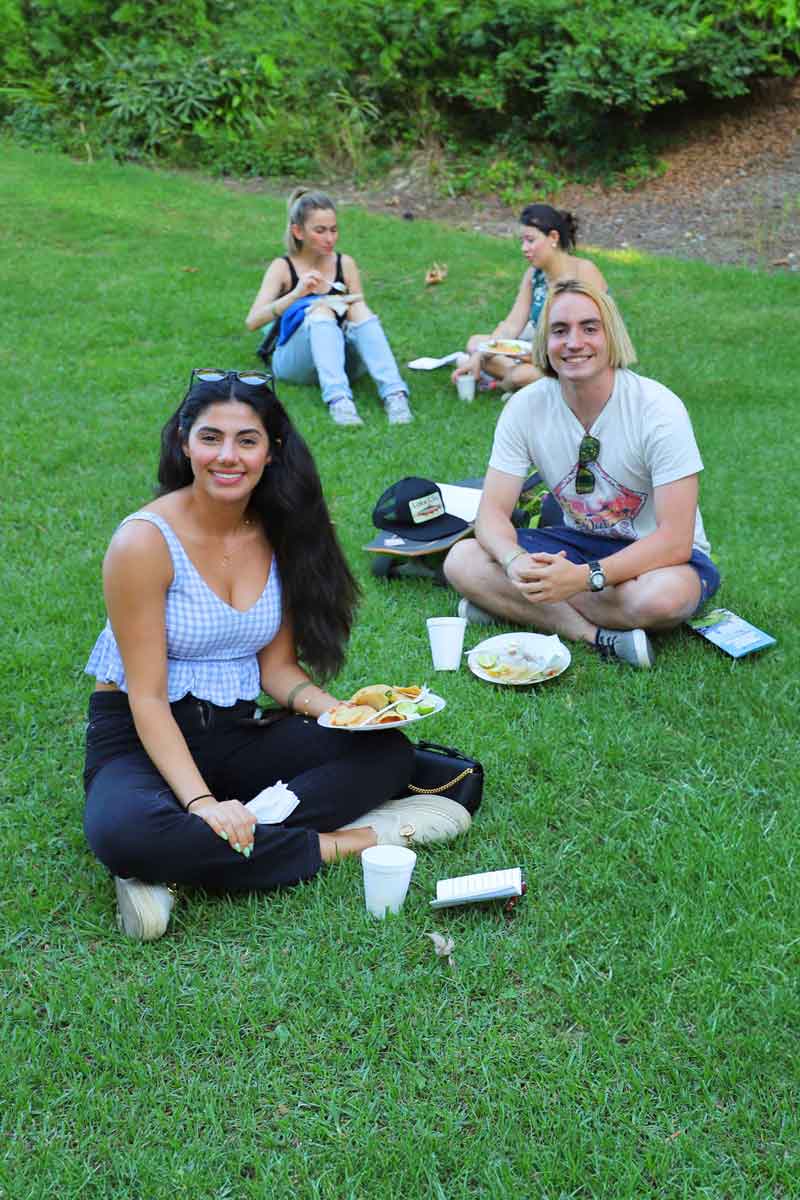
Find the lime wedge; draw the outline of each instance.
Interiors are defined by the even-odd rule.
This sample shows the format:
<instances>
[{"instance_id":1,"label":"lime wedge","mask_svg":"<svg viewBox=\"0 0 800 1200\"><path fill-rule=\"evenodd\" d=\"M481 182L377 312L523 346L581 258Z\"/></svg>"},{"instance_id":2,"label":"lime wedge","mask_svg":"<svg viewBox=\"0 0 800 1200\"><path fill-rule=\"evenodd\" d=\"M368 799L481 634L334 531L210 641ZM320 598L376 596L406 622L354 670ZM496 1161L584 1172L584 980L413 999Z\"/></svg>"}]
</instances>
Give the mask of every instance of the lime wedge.
<instances>
[{"instance_id":1,"label":"lime wedge","mask_svg":"<svg viewBox=\"0 0 800 1200\"><path fill-rule=\"evenodd\" d=\"M494 667L497 661L496 656L490 653L482 652L476 656L476 661L479 667L483 669L488 669Z\"/></svg>"},{"instance_id":2,"label":"lime wedge","mask_svg":"<svg viewBox=\"0 0 800 1200\"><path fill-rule=\"evenodd\" d=\"M429 701L425 701L417 705L417 711L420 716L428 715L436 710L436 706L435 703Z\"/></svg>"},{"instance_id":3,"label":"lime wedge","mask_svg":"<svg viewBox=\"0 0 800 1200\"><path fill-rule=\"evenodd\" d=\"M408 701L402 701L396 705L394 711L399 715L405 718L417 715L418 711L417 705L415 703Z\"/></svg>"}]
</instances>

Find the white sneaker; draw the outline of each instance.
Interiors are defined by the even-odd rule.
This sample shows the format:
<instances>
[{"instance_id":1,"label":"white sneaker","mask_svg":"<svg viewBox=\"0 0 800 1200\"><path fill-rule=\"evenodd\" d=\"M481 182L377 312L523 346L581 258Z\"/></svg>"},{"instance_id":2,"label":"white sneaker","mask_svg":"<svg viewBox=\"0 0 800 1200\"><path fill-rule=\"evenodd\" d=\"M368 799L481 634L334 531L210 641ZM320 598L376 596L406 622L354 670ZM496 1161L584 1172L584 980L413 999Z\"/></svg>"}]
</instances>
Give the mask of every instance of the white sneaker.
<instances>
[{"instance_id":1,"label":"white sneaker","mask_svg":"<svg viewBox=\"0 0 800 1200\"><path fill-rule=\"evenodd\" d=\"M442 796L423 795L403 797L388 801L341 828L354 828L370 826L376 831L378 845L412 846L448 841L467 831L471 824L471 817L466 808L454 801Z\"/></svg>"},{"instance_id":2,"label":"white sneaker","mask_svg":"<svg viewBox=\"0 0 800 1200\"><path fill-rule=\"evenodd\" d=\"M410 409L407 394L403 392L397 392L385 397L384 406L388 419L389 424L396 425L409 424L413 419L413 415Z\"/></svg>"},{"instance_id":3,"label":"white sneaker","mask_svg":"<svg viewBox=\"0 0 800 1200\"><path fill-rule=\"evenodd\" d=\"M329 404L329 412L335 424L342 426L359 426L363 425L363 421L359 415L353 400L349 397L340 397Z\"/></svg>"},{"instance_id":4,"label":"white sneaker","mask_svg":"<svg viewBox=\"0 0 800 1200\"><path fill-rule=\"evenodd\" d=\"M117 921L120 930L133 939L145 941L157 939L166 932L175 897L166 886L142 882L134 878L115 877L115 884L118 910Z\"/></svg>"}]
</instances>

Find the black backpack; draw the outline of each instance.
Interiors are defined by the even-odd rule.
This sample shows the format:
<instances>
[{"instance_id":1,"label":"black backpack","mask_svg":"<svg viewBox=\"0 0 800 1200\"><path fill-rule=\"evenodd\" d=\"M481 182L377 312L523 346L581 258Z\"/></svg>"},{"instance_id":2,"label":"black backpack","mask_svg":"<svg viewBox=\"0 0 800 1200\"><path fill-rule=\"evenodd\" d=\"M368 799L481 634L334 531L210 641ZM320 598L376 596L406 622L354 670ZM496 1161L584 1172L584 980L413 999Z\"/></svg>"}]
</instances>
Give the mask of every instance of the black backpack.
<instances>
[{"instance_id":1,"label":"black backpack","mask_svg":"<svg viewBox=\"0 0 800 1200\"><path fill-rule=\"evenodd\" d=\"M280 320L276 319L272 323L258 348L256 352L266 365L270 367L271 358L278 340L280 329Z\"/></svg>"}]
</instances>

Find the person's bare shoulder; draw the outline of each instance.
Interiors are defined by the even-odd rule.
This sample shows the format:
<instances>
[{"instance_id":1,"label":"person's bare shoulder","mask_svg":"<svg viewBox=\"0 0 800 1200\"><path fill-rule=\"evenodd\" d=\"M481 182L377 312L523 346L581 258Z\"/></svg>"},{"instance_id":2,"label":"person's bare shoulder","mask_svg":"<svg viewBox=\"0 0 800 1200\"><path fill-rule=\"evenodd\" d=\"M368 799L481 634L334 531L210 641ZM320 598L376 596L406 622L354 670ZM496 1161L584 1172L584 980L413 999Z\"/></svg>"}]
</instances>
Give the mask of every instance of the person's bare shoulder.
<instances>
[{"instance_id":1,"label":"person's bare shoulder","mask_svg":"<svg viewBox=\"0 0 800 1200\"><path fill-rule=\"evenodd\" d=\"M602 274L599 269L591 260L583 258L576 258L575 260L578 265L576 270L577 278L582 282L594 287L600 291L608 291L608 286Z\"/></svg>"},{"instance_id":2,"label":"person's bare shoulder","mask_svg":"<svg viewBox=\"0 0 800 1200\"><path fill-rule=\"evenodd\" d=\"M115 531L104 558L104 573L113 573L131 580L150 578L158 580L172 575L171 557L163 535L156 525L146 520L130 519Z\"/></svg>"},{"instance_id":3,"label":"person's bare shoulder","mask_svg":"<svg viewBox=\"0 0 800 1200\"><path fill-rule=\"evenodd\" d=\"M353 293L363 293L363 286L361 282L359 270L355 260L352 256L342 253L342 272L348 292Z\"/></svg>"},{"instance_id":4,"label":"person's bare shoulder","mask_svg":"<svg viewBox=\"0 0 800 1200\"><path fill-rule=\"evenodd\" d=\"M265 274L265 278L279 285L283 291L288 291L290 286L291 280L290 268L285 256L280 256L273 259L269 264Z\"/></svg>"}]
</instances>

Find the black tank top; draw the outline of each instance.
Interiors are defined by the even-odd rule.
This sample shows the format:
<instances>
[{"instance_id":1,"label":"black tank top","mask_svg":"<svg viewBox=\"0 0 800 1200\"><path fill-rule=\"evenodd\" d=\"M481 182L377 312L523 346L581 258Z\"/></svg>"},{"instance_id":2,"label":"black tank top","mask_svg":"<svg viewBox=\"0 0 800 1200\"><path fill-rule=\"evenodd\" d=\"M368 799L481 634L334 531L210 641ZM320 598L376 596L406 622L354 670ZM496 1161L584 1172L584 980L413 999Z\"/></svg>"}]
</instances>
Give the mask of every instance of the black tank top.
<instances>
[{"instance_id":1,"label":"black tank top","mask_svg":"<svg viewBox=\"0 0 800 1200\"><path fill-rule=\"evenodd\" d=\"M298 280L298 275L290 258L287 254L282 257L289 267L290 275L290 286L289 291L291 291L297 286ZM341 253L337 252L336 257L336 269L334 282L343 284L344 282L342 271L342 257ZM332 294L337 293L337 289L330 287L328 294Z\"/></svg>"},{"instance_id":2,"label":"black tank top","mask_svg":"<svg viewBox=\"0 0 800 1200\"><path fill-rule=\"evenodd\" d=\"M278 339L280 331L280 317L271 323L267 333L258 349L257 353L269 367L271 361L271 357ZM283 257L288 266L290 274L290 292L298 284L298 275L288 255L284 255ZM337 252L336 257L336 263L335 282L345 284L342 271L342 254ZM341 326L345 320L344 316L336 314L336 323ZM337 290L331 287L328 293L321 294L334 294Z\"/></svg>"}]
</instances>

